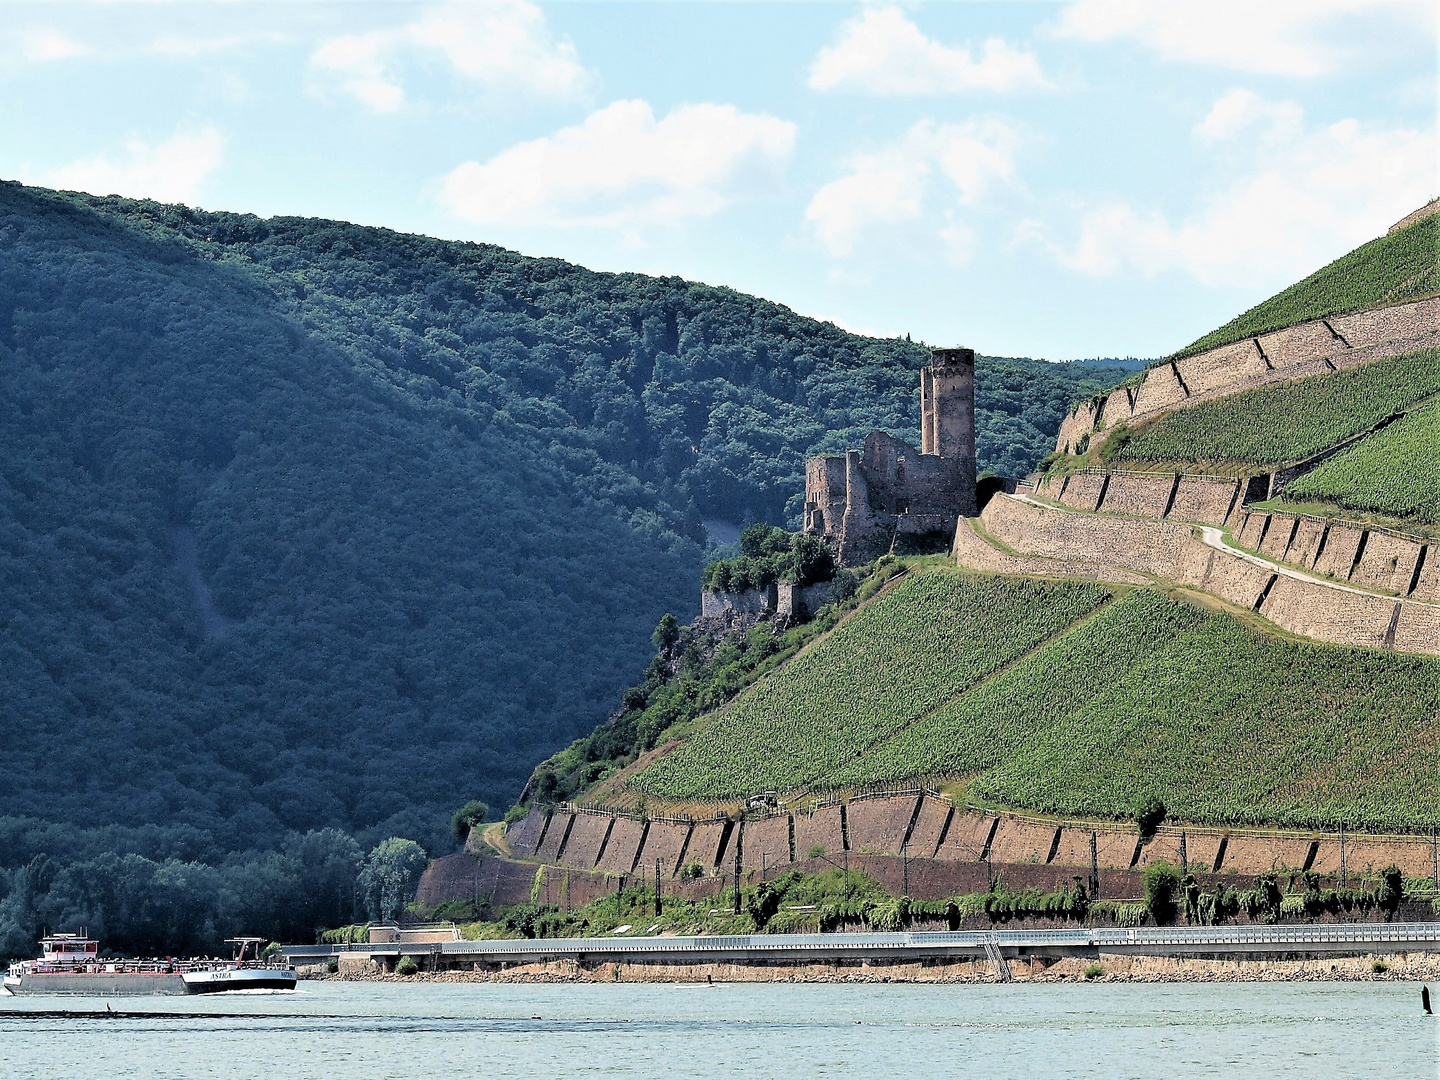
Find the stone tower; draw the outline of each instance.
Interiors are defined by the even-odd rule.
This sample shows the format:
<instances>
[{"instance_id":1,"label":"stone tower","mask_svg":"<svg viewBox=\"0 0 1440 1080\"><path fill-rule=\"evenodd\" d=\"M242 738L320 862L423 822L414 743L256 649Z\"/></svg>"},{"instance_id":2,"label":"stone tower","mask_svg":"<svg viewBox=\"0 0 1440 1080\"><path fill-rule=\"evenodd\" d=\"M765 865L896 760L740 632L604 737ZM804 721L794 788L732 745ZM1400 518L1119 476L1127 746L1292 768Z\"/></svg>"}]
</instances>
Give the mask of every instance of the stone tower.
<instances>
[{"instance_id":1,"label":"stone tower","mask_svg":"<svg viewBox=\"0 0 1440 1080\"><path fill-rule=\"evenodd\" d=\"M921 370L920 396L921 402L921 453L946 458L969 458L973 462L975 454L974 411L974 376L975 354L970 348L932 349L932 366Z\"/></svg>"},{"instance_id":2,"label":"stone tower","mask_svg":"<svg viewBox=\"0 0 1440 1080\"><path fill-rule=\"evenodd\" d=\"M932 350L932 365L920 371L921 446L919 450L881 431L872 432L861 451L851 450L845 456L817 457L807 461L805 531L830 538L842 565L859 565L888 552L907 554L950 550L958 517L976 514L976 480L974 426L974 350L958 348Z\"/></svg>"}]
</instances>

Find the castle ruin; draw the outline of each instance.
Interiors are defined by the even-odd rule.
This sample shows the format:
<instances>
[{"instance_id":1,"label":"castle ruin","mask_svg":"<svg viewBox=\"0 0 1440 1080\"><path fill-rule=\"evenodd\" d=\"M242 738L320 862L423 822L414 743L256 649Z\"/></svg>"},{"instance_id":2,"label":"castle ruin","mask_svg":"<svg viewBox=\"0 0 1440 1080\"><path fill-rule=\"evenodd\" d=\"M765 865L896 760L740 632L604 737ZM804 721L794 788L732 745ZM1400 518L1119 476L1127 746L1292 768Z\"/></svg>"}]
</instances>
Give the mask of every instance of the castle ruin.
<instances>
[{"instance_id":1,"label":"castle ruin","mask_svg":"<svg viewBox=\"0 0 1440 1080\"><path fill-rule=\"evenodd\" d=\"M974 350L962 348L932 350L932 364L920 372L921 449L877 429L867 437L862 450L850 450L843 456L818 456L807 460L804 532L830 539L841 566L857 566L886 553L909 554L949 551L959 518L976 514L975 428L974 423Z\"/></svg>"}]
</instances>

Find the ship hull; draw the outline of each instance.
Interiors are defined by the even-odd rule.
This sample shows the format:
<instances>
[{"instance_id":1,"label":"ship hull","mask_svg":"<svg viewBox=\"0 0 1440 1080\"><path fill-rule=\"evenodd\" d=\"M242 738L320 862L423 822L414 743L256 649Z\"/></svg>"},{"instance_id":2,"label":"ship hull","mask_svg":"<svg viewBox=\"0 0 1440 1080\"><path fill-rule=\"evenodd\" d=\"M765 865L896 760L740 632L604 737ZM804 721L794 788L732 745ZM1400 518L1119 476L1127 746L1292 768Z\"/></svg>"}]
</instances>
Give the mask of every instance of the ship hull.
<instances>
[{"instance_id":1,"label":"ship hull","mask_svg":"<svg viewBox=\"0 0 1440 1080\"><path fill-rule=\"evenodd\" d=\"M188 994L201 994L263 989L276 990L294 990L297 978L293 969L278 968L274 969L248 969L189 972L182 976Z\"/></svg>"},{"instance_id":2,"label":"ship hull","mask_svg":"<svg viewBox=\"0 0 1440 1080\"><path fill-rule=\"evenodd\" d=\"M180 973L53 973L39 974L27 973L18 977L9 976L4 979L5 990L17 995L109 996L182 996L190 993Z\"/></svg>"},{"instance_id":3,"label":"ship hull","mask_svg":"<svg viewBox=\"0 0 1440 1080\"><path fill-rule=\"evenodd\" d=\"M272 990L293 990L296 985L295 971L281 968L201 971L166 973L29 973L4 978L4 988L15 995L51 995L97 997L144 996L179 996L265 989Z\"/></svg>"}]
</instances>

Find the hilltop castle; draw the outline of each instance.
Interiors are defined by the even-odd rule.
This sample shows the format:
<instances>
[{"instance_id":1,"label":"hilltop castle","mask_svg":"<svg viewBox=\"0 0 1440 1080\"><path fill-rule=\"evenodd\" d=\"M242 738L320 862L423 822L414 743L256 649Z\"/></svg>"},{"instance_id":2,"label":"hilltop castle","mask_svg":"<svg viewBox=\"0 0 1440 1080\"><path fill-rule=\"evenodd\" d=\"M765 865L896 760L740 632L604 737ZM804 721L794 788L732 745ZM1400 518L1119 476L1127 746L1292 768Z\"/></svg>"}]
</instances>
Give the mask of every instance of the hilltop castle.
<instances>
[{"instance_id":1,"label":"hilltop castle","mask_svg":"<svg viewBox=\"0 0 1440 1080\"><path fill-rule=\"evenodd\" d=\"M829 538L842 565L859 565L886 553L907 554L950 550L958 518L976 514L974 399L974 350L959 348L932 350L932 365L920 371L921 445L919 450L881 430L867 436L862 451L850 450L843 456L817 456L807 461L804 532Z\"/></svg>"}]
</instances>

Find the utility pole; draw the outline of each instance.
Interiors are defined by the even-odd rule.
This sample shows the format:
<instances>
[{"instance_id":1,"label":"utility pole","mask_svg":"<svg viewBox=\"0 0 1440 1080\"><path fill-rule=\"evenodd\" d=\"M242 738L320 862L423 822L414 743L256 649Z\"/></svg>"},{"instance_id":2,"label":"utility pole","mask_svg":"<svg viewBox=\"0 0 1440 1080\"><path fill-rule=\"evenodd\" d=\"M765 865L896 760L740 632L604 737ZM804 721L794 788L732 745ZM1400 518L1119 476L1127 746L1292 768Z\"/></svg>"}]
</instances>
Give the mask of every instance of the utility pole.
<instances>
[{"instance_id":1,"label":"utility pole","mask_svg":"<svg viewBox=\"0 0 1440 1080\"><path fill-rule=\"evenodd\" d=\"M621 874L617 882L616 903L616 913L618 919L620 917L622 908L622 897L625 880L625 876Z\"/></svg>"},{"instance_id":2,"label":"utility pole","mask_svg":"<svg viewBox=\"0 0 1440 1080\"><path fill-rule=\"evenodd\" d=\"M736 830L736 839L734 861L734 889L733 906L734 914L738 916L741 912L741 889L740 885L742 869L741 832L742 823L737 823Z\"/></svg>"},{"instance_id":3,"label":"utility pole","mask_svg":"<svg viewBox=\"0 0 1440 1080\"><path fill-rule=\"evenodd\" d=\"M910 894L908 876L908 839L902 846L901 854L902 858L903 890L903 895L908 897Z\"/></svg>"},{"instance_id":4,"label":"utility pole","mask_svg":"<svg viewBox=\"0 0 1440 1080\"><path fill-rule=\"evenodd\" d=\"M1089 842L1091 863L1091 870L1090 883L1092 899L1098 899L1100 894L1100 882L1098 868L1097 835L1093 829L1090 834Z\"/></svg>"},{"instance_id":5,"label":"utility pole","mask_svg":"<svg viewBox=\"0 0 1440 1080\"><path fill-rule=\"evenodd\" d=\"M654 904L654 912L656 916L660 916L662 912L661 891L661 859L657 857L655 861L655 881Z\"/></svg>"},{"instance_id":6,"label":"utility pole","mask_svg":"<svg viewBox=\"0 0 1440 1080\"><path fill-rule=\"evenodd\" d=\"M1340 883L1342 888L1345 887L1347 879L1347 869L1346 850L1344 826L1342 821L1339 827L1339 833L1341 864Z\"/></svg>"}]
</instances>

